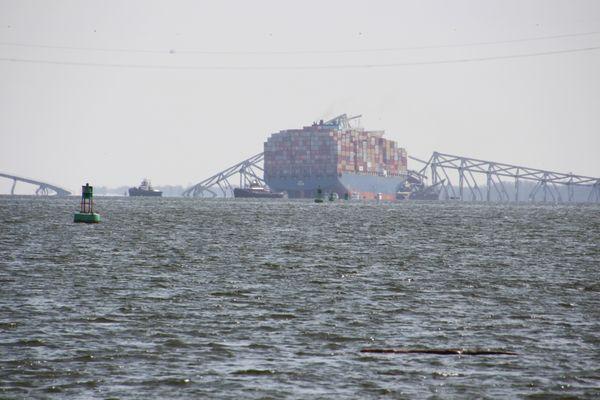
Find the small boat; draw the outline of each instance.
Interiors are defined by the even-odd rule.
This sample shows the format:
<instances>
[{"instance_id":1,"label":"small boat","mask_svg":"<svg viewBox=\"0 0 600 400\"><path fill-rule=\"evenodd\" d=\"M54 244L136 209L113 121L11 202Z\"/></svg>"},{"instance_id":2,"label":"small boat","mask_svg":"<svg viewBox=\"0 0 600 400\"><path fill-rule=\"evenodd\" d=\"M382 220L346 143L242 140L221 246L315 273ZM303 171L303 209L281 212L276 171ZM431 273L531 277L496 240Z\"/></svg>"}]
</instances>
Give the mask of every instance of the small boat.
<instances>
[{"instance_id":1,"label":"small boat","mask_svg":"<svg viewBox=\"0 0 600 400\"><path fill-rule=\"evenodd\" d=\"M131 197L137 196L156 197L162 197L162 191L157 190L152 187L149 179L146 178L142 180L140 187L129 188L128 192Z\"/></svg>"},{"instance_id":2,"label":"small boat","mask_svg":"<svg viewBox=\"0 0 600 400\"><path fill-rule=\"evenodd\" d=\"M283 192L272 192L268 187L260 185L257 181L251 183L249 187L245 188L234 188L234 197L237 198L283 198L286 194Z\"/></svg>"},{"instance_id":3,"label":"small boat","mask_svg":"<svg viewBox=\"0 0 600 400\"><path fill-rule=\"evenodd\" d=\"M314 200L315 203L322 203L324 202L322 189L319 186L317 190L317 195L315 199Z\"/></svg>"}]
</instances>

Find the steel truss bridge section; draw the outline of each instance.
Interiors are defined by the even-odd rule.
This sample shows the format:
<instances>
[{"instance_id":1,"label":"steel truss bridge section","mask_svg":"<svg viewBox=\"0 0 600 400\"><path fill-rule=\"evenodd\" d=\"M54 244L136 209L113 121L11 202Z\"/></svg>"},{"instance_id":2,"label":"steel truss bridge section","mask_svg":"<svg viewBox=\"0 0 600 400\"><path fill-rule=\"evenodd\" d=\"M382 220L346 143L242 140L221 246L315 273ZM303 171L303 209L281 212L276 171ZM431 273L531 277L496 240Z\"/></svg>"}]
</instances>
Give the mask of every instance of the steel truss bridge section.
<instances>
[{"instance_id":1,"label":"steel truss bridge section","mask_svg":"<svg viewBox=\"0 0 600 400\"><path fill-rule=\"evenodd\" d=\"M35 192L36 195L50 195L51 190L56 196L67 196L71 195L71 192L61 187L48 183L37 180L0 172L0 178L5 178L13 181L11 189L11 195L14 195L15 189L17 182L22 182L37 186L38 186Z\"/></svg>"},{"instance_id":2,"label":"steel truss bridge section","mask_svg":"<svg viewBox=\"0 0 600 400\"><path fill-rule=\"evenodd\" d=\"M183 192L183 196L204 198L209 196L213 198L221 196L226 198L232 193L233 187L229 179L236 175L239 175L239 187L243 188L248 186L252 183L257 183L265 188L266 184L264 180L264 153L259 153L224 170L190 187ZM422 173L415 171L409 171L409 179L414 183L422 182L425 177Z\"/></svg>"},{"instance_id":3,"label":"steel truss bridge section","mask_svg":"<svg viewBox=\"0 0 600 400\"><path fill-rule=\"evenodd\" d=\"M255 182L262 186L266 185L264 178L264 170L262 165L264 160L264 153L259 153L228 168L190 187L183 192L183 196L192 197L222 197L228 197L232 195L233 187L229 179L239 174L239 187L246 187Z\"/></svg>"},{"instance_id":4,"label":"steel truss bridge section","mask_svg":"<svg viewBox=\"0 0 600 400\"><path fill-rule=\"evenodd\" d=\"M579 187L589 190L587 202L600 202L600 178L577 175L570 173L562 173L508 164L434 152L428 161L416 160L425 163L419 174L425 175L428 168L430 169L431 185L441 184L440 198L468 201L491 201L492 195L500 201L535 201L539 200L544 201L561 202L566 201L570 202L574 200L574 188ZM534 182L534 186L525 200L520 196L520 185L522 181ZM475 176L485 177L485 185L478 184ZM508 192L507 188L511 180L514 189L512 197ZM455 171L454 176L458 175L458 182L451 182L451 170ZM564 198L559 187L566 188L566 198Z\"/></svg>"}]
</instances>

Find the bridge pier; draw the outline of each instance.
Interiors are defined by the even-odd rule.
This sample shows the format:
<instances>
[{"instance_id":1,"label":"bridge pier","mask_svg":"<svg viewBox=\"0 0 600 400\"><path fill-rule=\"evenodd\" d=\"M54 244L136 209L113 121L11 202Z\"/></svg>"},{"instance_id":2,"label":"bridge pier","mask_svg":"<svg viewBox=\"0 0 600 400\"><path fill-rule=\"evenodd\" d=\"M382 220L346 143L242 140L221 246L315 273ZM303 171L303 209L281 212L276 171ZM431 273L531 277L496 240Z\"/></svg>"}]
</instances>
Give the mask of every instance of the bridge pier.
<instances>
[{"instance_id":1,"label":"bridge pier","mask_svg":"<svg viewBox=\"0 0 600 400\"><path fill-rule=\"evenodd\" d=\"M491 187L492 183L491 176L491 165L488 169L487 175L487 179L486 188L487 189L486 196L486 202L490 202L491 196Z\"/></svg>"},{"instance_id":2,"label":"bridge pier","mask_svg":"<svg viewBox=\"0 0 600 400\"><path fill-rule=\"evenodd\" d=\"M519 198L519 169L518 167L516 172L515 179L515 202L517 202L518 204Z\"/></svg>"},{"instance_id":3,"label":"bridge pier","mask_svg":"<svg viewBox=\"0 0 600 400\"><path fill-rule=\"evenodd\" d=\"M48 195L48 188L44 185L40 185L36 191L35 194L38 195Z\"/></svg>"},{"instance_id":4,"label":"bridge pier","mask_svg":"<svg viewBox=\"0 0 600 400\"><path fill-rule=\"evenodd\" d=\"M573 182L573 178L572 174L569 174L569 179L567 185L567 194L568 202L572 202L573 200L574 195Z\"/></svg>"},{"instance_id":5,"label":"bridge pier","mask_svg":"<svg viewBox=\"0 0 600 400\"><path fill-rule=\"evenodd\" d=\"M588 199L589 202L600 202L600 179L598 179L594 184L592 189L589 194Z\"/></svg>"},{"instance_id":6,"label":"bridge pier","mask_svg":"<svg viewBox=\"0 0 600 400\"><path fill-rule=\"evenodd\" d=\"M464 170L462 167L463 162L464 164L464 160L461 160L461 168L460 166L458 170L459 172L459 195L460 201L464 201L463 193L464 181Z\"/></svg>"}]
</instances>

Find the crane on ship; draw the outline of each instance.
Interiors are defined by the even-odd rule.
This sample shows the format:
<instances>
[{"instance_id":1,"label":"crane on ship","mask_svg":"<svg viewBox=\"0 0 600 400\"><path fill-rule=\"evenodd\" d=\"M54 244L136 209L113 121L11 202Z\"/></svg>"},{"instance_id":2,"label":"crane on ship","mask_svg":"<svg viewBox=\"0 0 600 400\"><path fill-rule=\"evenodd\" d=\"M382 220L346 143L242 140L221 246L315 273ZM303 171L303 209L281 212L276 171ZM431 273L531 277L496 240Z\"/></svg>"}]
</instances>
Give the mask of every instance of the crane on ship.
<instances>
[{"instance_id":1,"label":"crane on ship","mask_svg":"<svg viewBox=\"0 0 600 400\"><path fill-rule=\"evenodd\" d=\"M349 117L344 113L324 122L321 120L318 124L328 126L333 126L340 130L348 130L353 128L350 123L350 121L359 119L363 115L357 115Z\"/></svg>"}]
</instances>

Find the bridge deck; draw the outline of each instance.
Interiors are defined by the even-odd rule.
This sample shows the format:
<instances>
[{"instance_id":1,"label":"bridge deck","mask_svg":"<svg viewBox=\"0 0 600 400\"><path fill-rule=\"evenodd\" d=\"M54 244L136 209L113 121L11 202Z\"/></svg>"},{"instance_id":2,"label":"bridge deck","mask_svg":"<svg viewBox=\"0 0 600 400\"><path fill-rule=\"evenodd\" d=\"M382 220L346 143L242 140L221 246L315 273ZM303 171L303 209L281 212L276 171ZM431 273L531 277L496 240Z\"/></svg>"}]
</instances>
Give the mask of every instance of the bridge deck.
<instances>
[{"instance_id":1,"label":"bridge deck","mask_svg":"<svg viewBox=\"0 0 600 400\"><path fill-rule=\"evenodd\" d=\"M47 192L48 189L53 191L59 196L66 196L71 195L70 191L62 187L45 182L34 179L24 177L0 172L0 177L1 177L13 180L13 184L11 194L14 194L14 189L17 182L23 182L34 185L38 186L38 189L36 190L36 194L40 193Z\"/></svg>"}]
</instances>

